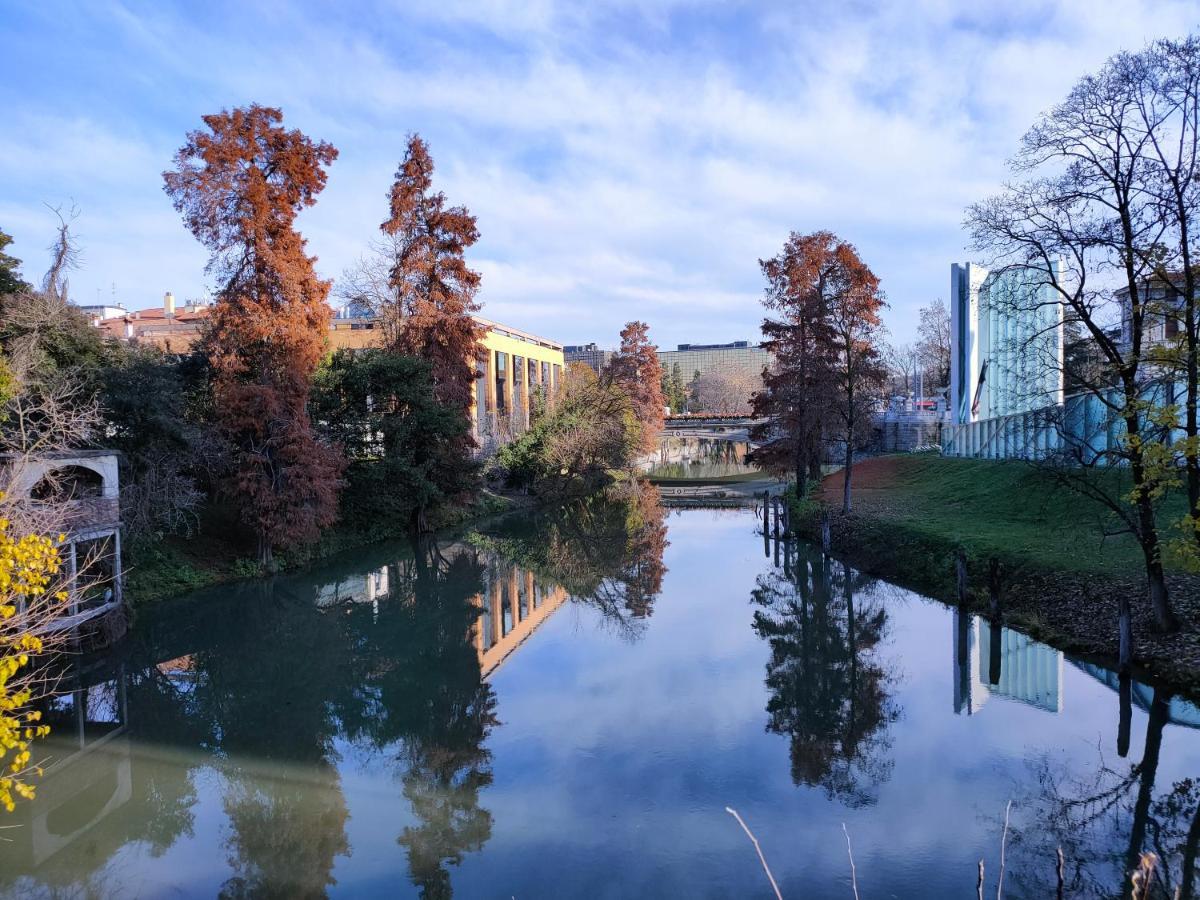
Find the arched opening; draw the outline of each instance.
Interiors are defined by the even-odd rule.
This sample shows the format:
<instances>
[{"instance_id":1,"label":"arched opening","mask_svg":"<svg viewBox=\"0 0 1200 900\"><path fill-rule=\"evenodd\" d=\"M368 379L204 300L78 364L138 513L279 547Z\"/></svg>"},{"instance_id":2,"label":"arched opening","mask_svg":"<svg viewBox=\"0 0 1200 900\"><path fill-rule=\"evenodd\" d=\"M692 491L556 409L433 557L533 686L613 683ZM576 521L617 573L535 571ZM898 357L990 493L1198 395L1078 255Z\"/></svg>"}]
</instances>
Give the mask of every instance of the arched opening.
<instances>
[{"instance_id":1,"label":"arched opening","mask_svg":"<svg viewBox=\"0 0 1200 900\"><path fill-rule=\"evenodd\" d=\"M33 488L30 495L32 499L44 502L60 502L103 497L104 479L99 473L87 467L75 465L68 465L49 471Z\"/></svg>"}]
</instances>

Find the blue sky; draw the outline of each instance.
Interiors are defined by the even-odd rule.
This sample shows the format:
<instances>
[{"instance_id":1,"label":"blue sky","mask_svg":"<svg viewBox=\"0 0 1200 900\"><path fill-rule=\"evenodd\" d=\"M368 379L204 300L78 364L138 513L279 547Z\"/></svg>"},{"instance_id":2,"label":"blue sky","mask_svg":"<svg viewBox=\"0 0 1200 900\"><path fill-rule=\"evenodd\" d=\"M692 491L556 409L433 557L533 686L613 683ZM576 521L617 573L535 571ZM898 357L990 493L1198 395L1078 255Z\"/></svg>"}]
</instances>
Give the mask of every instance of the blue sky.
<instances>
[{"instance_id":1,"label":"blue sky","mask_svg":"<svg viewBox=\"0 0 1200 900\"><path fill-rule=\"evenodd\" d=\"M41 277L55 220L46 205L76 205L84 259L70 281L77 302L117 299L131 309L156 305L166 289L183 298L207 294L203 254L162 193L160 172L203 114L251 102L280 106L287 123L340 148L325 191L299 222L323 276L335 279L366 250L386 212L385 194L408 132L419 131L432 145L438 186L477 215L482 236L469 258L483 274L484 315L564 341L612 344L623 321L644 318L659 343L755 339L762 316L758 258L775 254L790 230L830 229L853 242L881 278L892 306L886 320L898 341L913 338L917 307L948 292L949 263L964 258L963 206L996 190L1005 177L1004 161L1034 117L1112 53L1197 28L1196 3L1152 0L833 2L718 3L701 0L507 0L371 3L12 3L0 6L0 97L5 113L0 139L0 228L12 235L27 278Z\"/></svg>"}]
</instances>

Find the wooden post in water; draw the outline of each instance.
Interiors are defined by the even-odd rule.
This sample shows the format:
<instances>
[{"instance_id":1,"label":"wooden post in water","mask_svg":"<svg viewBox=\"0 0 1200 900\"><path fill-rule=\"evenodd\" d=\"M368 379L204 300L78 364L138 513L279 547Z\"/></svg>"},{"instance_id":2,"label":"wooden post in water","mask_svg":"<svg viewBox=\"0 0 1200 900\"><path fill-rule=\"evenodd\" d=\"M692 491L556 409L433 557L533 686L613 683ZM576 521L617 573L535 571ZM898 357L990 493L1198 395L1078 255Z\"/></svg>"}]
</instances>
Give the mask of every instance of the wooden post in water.
<instances>
[{"instance_id":1,"label":"wooden post in water","mask_svg":"<svg viewBox=\"0 0 1200 900\"><path fill-rule=\"evenodd\" d=\"M790 513L790 508L785 498L780 499L783 523L783 529L785 537L791 534Z\"/></svg>"},{"instance_id":2,"label":"wooden post in water","mask_svg":"<svg viewBox=\"0 0 1200 900\"><path fill-rule=\"evenodd\" d=\"M831 528L829 511L826 509L822 511L821 520L821 538L822 550L825 555L829 555L831 551Z\"/></svg>"},{"instance_id":3,"label":"wooden post in water","mask_svg":"<svg viewBox=\"0 0 1200 900\"><path fill-rule=\"evenodd\" d=\"M968 585L967 568L967 563L965 551L958 549L955 555L955 567L957 600L960 606L966 606L967 602L967 589Z\"/></svg>"},{"instance_id":4,"label":"wooden post in water","mask_svg":"<svg viewBox=\"0 0 1200 900\"><path fill-rule=\"evenodd\" d=\"M773 536L777 542L780 538L780 505L778 497L772 497L771 504L773 515Z\"/></svg>"},{"instance_id":5,"label":"wooden post in water","mask_svg":"<svg viewBox=\"0 0 1200 900\"><path fill-rule=\"evenodd\" d=\"M1119 758L1125 758L1129 752L1132 718L1132 679L1128 673L1121 673L1119 677L1119 716L1117 742L1117 750Z\"/></svg>"},{"instance_id":6,"label":"wooden post in water","mask_svg":"<svg viewBox=\"0 0 1200 900\"><path fill-rule=\"evenodd\" d=\"M1132 663L1132 649L1133 639L1130 602L1127 592L1121 591L1119 598L1119 674L1129 674Z\"/></svg>"},{"instance_id":7,"label":"wooden post in water","mask_svg":"<svg viewBox=\"0 0 1200 900\"><path fill-rule=\"evenodd\" d=\"M769 494L765 490L762 495L763 507L763 527L764 549L764 556L770 559L770 540L769 517L770 513L769 506Z\"/></svg>"},{"instance_id":8,"label":"wooden post in water","mask_svg":"<svg viewBox=\"0 0 1200 900\"><path fill-rule=\"evenodd\" d=\"M1003 615L1002 598L1002 570L1000 562L995 556L989 559L989 592L991 615L994 625L998 627Z\"/></svg>"}]
</instances>

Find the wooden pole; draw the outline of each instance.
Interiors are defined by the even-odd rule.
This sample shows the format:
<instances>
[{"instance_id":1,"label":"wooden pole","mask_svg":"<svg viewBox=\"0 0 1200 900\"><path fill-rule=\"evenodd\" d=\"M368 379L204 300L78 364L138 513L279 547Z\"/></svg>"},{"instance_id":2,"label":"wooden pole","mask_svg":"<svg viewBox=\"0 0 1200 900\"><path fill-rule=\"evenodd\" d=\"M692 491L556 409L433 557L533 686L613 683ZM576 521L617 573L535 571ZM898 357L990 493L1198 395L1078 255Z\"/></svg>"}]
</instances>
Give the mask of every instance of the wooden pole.
<instances>
[{"instance_id":1,"label":"wooden pole","mask_svg":"<svg viewBox=\"0 0 1200 900\"><path fill-rule=\"evenodd\" d=\"M997 627L1002 619L1003 610L1002 605L1002 570L1000 562L995 556L989 559L989 594L992 620Z\"/></svg>"},{"instance_id":2,"label":"wooden pole","mask_svg":"<svg viewBox=\"0 0 1200 900\"><path fill-rule=\"evenodd\" d=\"M960 548L955 555L955 568L957 599L959 604L963 606L967 605L967 587L968 583L967 572L967 564L965 552Z\"/></svg>"}]
</instances>

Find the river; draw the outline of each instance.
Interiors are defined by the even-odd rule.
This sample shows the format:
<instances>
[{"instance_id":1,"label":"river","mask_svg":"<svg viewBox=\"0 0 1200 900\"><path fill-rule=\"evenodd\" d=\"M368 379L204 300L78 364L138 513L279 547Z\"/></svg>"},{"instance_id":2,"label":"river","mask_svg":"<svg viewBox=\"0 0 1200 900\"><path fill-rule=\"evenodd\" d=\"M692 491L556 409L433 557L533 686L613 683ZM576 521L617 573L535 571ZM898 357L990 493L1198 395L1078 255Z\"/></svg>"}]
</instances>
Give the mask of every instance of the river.
<instances>
[{"instance_id":1,"label":"river","mask_svg":"<svg viewBox=\"0 0 1200 900\"><path fill-rule=\"evenodd\" d=\"M1053 897L1057 847L1066 855L1067 897L1120 896L1123 870L1142 845L1163 857L1158 877L1175 890L1200 828L1200 711L1165 691L1134 683L1123 715L1115 677L1012 632L848 569L808 548L765 545L751 510L663 509L650 489L639 495L491 524L471 539L371 547L292 576L212 589L146 610L121 649L77 664L49 713L55 732L40 747L50 761L35 798L10 816L0 849L0 890L6 896L187 897L771 897L771 888L751 841L726 808L734 808L756 836L784 898L852 898L848 840L861 898L974 897L978 860L985 859L986 896L995 896L1003 840L1005 897Z\"/></svg>"}]
</instances>

